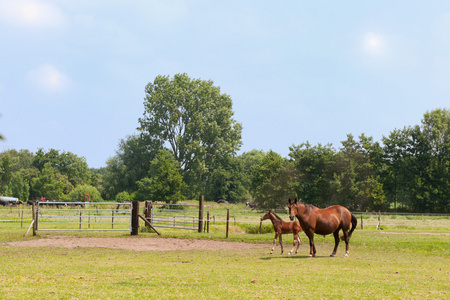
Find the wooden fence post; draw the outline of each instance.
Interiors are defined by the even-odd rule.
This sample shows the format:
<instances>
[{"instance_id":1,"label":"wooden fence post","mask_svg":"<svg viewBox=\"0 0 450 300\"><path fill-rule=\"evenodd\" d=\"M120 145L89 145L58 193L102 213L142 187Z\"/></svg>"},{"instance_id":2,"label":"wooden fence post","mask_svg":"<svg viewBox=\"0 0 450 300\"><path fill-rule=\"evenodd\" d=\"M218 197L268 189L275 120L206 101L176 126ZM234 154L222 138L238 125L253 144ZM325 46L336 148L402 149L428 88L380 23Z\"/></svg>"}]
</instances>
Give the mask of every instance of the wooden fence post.
<instances>
[{"instance_id":1,"label":"wooden fence post","mask_svg":"<svg viewBox=\"0 0 450 300\"><path fill-rule=\"evenodd\" d=\"M363 216L361 213L361 229L363 229Z\"/></svg>"},{"instance_id":2,"label":"wooden fence post","mask_svg":"<svg viewBox=\"0 0 450 300\"><path fill-rule=\"evenodd\" d=\"M131 230L131 235L138 235L139 227L139 201L133 201L132 204L132 211Z\"/></svg>"},{"instance_id":3,"label":"wooden fence post","mask_svg":"<svg viewBox=\"0 0 450 300\"><path fill-rule=\"evenodd\" d=\"M151 201L146 200L144 203L144 216L151 224ZM146 228L151 226L147 223L145 223Z\"/></svg>"},{"instance_id":4,"label":"wooden fence post","mask_svg":"<svg viewBox=\"0 0 450 300\"><path fill-rule=\"evenodd\" d=\"M207 215L207 233L209 233L210 218L210 215L208 210Z\"/></svg>"},{"instance_id":5,"label":"wooden fence post","mask_svg":"<svg viewBox=\"0 0 450 300\"><path fill-rule=\"evenodd\" d=\"M150 224L153 224L152 213L153 206L152 201L150 201L148 209L148 214L147 218L149 219Z\"/></svg>"},{"instance_id":6,"label":"wooden fence post","mask_svg":"<svg viewBox=\"0 0 450 300\"><path fill-rule=\"evenodd\" d=\"M230 217L229 213L229 209L227 209L227 214L226 229L226 238L228 238L229 234L229 217Z\"/></svg>"},{"instance_id":7,"label":"wooden fence post","mask_svg":"<svg viewBox=\"0 0 450 300\"><path fill-rule=\"evenodd\" d=\"M36 236L36 208L35 202L33 200L32 207L32 212L33 228L33 236Z\"/></svg>"},{"instance_id":8,"label":"wooden fence post","mask_svg":"<svg viewBox=\"0 0 450 300\"><path fill-rule=\"evenodd\" d=\"M199 213L198 228L198 232L201 233L203 232L203 207L204 197L202 194L199 198Z\"/></svg>"},{"instance_id":9,"label":"wooden fence post","mask_svg":"<svg viewBox=\"0 0 450 300\"><path fill-rule=\"evenodd\" d=\"M376 228L378 230L379 230L381 225L381 214L379 210L378 218L378 222Z\"/></svg>"}]
</instances>

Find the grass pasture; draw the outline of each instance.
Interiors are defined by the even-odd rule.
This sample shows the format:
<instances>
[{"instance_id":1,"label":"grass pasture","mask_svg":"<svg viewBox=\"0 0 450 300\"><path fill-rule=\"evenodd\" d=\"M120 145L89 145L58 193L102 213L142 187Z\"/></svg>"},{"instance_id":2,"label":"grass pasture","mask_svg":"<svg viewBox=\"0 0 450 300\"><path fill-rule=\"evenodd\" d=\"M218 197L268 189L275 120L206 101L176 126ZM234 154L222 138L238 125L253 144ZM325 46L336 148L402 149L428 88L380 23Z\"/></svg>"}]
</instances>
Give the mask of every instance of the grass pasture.
<instances>
[{"instance_id":1,"label":"grass pasture","mask_svg":"<svg viewBox=\"0 0 450 300\"><path fill-rule=\"evenodd\" d=\"M358 227L350 241L350 257L344 258L344 243L339 246L337 257L329 257L333 247L333 237L316 236L317 258L307 258L309 248L307 236L301 233L303 242L296 256L280 255L280 246L276 247L273 255L269 254L274 233L255 234L245 233L249 226L259 227L259 223L241 226L238 219L237 225L231 224L229 240L250 243L264 243L266 247L261 248L226 250L214 250L138 251L80 247L71 249L48 247L21 247L7 245L12 241L43 239L54 237L115 237L118 243L130 234L121 232L42 232L36 237L23 237L28 226L20 227L20 222L0 222L0 299L128 299L135 298L158 299L309 299L450 299L450 218L446 217L395 216L383 218L381 224L384 230L376 230L376 215L364 218L364 231ZM168 237L225 240L224 224L217 222L208 233L198 233L184 230L161 229L162 237L143 229L135 239L162 239ZM292 242L292 235L283 237L286 253ZM249 220L256 220L260 213L244 211ZM223 213L226 206L217 206L217 214Z\"/></svg>"}]
</instances>

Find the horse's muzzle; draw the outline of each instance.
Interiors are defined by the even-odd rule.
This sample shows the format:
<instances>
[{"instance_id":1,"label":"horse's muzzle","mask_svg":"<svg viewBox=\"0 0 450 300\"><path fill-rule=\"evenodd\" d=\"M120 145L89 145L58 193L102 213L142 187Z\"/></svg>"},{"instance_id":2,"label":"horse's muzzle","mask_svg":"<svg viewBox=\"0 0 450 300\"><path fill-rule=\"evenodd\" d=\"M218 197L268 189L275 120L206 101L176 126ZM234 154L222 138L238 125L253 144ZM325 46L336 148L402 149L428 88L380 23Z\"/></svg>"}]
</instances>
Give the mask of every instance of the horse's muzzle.
<instances>
[{"instance_id":1,"label":"horse's muzzle","mask_svg":"<svg viewBox=\"0 0 450 300\"><path fill-rule=\"evenodd\" d=\"M289 217L291 221L294 221L295 217L291 215Z\"/></svg>"}]
</instances>

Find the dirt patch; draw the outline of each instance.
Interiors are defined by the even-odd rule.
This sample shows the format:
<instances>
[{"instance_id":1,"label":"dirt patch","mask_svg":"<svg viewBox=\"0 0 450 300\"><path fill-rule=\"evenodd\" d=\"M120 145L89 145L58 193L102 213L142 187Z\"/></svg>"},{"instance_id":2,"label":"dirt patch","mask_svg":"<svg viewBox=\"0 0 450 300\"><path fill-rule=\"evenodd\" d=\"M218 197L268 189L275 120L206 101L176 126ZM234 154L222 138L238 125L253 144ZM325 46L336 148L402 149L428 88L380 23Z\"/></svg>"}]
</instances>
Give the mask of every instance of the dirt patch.
<instances>
[{"instance_id":1,"label":"dirt patch","mask_svg":"<svg viewBox=\"0 0 450 300\"><path fill-rule=\"evenodd\" d=\"M117 238L77 238L59 237L57 238L33 239L33 240L10 242L6 244L10 246L37 247L52 247L69 248L84 247L93 247L142 251L163 251L186 250L236 250L267 247L267 245L236 242L232 242L205 240L166 238L141 238L137 237Z\"/></svg>"}]
</instances>

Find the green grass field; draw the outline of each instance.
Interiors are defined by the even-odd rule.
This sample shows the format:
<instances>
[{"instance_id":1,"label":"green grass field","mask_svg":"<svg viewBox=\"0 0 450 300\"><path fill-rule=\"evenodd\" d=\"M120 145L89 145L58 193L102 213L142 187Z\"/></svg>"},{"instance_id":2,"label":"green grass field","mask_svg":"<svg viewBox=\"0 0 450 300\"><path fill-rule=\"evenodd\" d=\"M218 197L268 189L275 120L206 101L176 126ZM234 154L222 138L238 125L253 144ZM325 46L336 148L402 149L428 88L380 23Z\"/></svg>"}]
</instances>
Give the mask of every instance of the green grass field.
<instances>
[{"instance_id":1,"label":"green grass field","mask_svg":"<svg viewBox=\"0 0 450 300\"><path fill-rule=\"evenodd\" d=\"M28 226L20 227L20 222L0 223L0 299L129 299L133 298L160 299L309 299L441 299L450 298L450 217L417 217L394 216L382 219L383 230L375 230L376 217L366 217L364 231L358 227L350 241L350 257L343 258L345 244L341 244L336 257L329 257L333 247L333 236L316 236L317 258L308 258L309 248L307 236L301 233L303 242L296 256L279 255L280 249L278 245L273 255L269 254L274 233L254 234L246 233L249 227L259 227L259 223L242 226L239 221L231 226L228 241L242 241L250 243L265 243L268 247L242 250L139 251L119 250L103 248L81 248L17 247L8 245L9 241L29 240L59 236L86 237L114 237L119 240L130 235L122 232L51 232L39 233L37 237L23 237ZM137 239L174 237L225 240L224 225L218 221L207 234L183 230L161 229L162 237L146 230L141 230ZM284 236L285 251L291 247L292 235ZM261 213L244 211L250 221L257 218ZM217 214L222 213L226 206L217 206ZM270 221L265 221L265 227L270 227ZM233 206L237 214L240 209Z\"/></svg>"}]
</instances>

